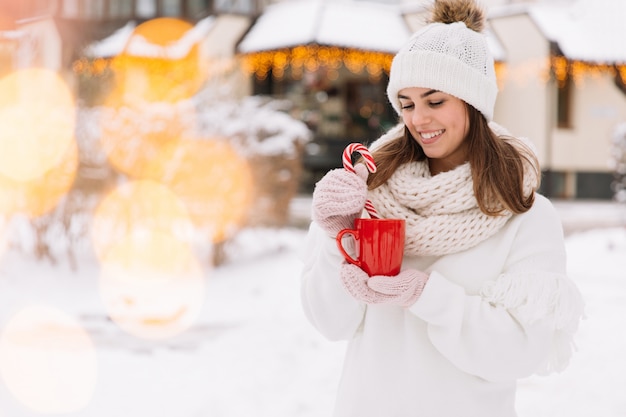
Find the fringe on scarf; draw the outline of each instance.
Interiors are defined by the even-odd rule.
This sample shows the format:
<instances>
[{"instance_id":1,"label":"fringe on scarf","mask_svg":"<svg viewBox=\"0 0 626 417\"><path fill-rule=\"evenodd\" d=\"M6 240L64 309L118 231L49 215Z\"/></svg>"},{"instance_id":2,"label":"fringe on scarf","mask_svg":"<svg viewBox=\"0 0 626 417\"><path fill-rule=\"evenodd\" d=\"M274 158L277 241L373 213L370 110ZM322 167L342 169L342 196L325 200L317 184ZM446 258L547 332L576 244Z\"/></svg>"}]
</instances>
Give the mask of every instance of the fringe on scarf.
<instances>
[{"instance_id":1,"label":"fringe on scarf","mask_svg":"<svg viewBox=\"0 0 626 417\"><path fill-rule=\"evenodd\" d=\"M573 338L579 323L584 316L584 304L581 294L573 282L564 275L553 273L548 274L544 273L520 273L504 274L494 281L490 281L484 285L480 292L481 297L493 305L503 307L512 311L517 319L524 324L530 324L537 320L552 317L554 321L554 333L551 352L546 360L538 369L537 374L542 375L563 371L567 366L576 347Z\"/></svg>"}]
</instances>

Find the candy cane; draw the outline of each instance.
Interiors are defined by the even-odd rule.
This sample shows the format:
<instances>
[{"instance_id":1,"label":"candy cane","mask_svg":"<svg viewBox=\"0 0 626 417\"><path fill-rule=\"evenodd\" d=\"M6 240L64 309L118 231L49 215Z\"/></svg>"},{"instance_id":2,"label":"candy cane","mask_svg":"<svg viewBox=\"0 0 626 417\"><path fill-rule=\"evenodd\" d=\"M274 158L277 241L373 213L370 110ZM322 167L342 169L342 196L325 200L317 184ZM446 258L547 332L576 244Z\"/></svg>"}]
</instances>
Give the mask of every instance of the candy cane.
<instances>
[{"instance_id":1,"label":"candy cane","mask_svg":"<svg viewBox=\"0 0 626 417\"><path fill-rule=\"evenodd\" d=\"M352 154L355 152L359 152L363 156L367 169L372 173L376 172L377 168L373 158L367 147L359 143L350 143L345 149L343 153L343 164L344 168L350 172L355 172L354 167L352 163Z\"/></svg>"},{"instance_id":2,"label":"candy cane","mask_svg":"<svg viewBox=\"0 0 626 417\"><path fill-rule=\"evenodd\" d=\"M352 163L352 154L355 152L359 152L362 156L365 162L368 171L372 173L376 172L377 168L372 155L368 149L363 145L359 143L350 143L345 149L342 157L344 170L345 169L350 172L355 173L354 167ZM380 217L370 200L366 200L365 209L372 218L379 219Z\"/></svg>"},{"instance_id":3,"label":"candy cane","mask_svg":"<svg viewBox=\"0 0 626 417\"><path fill-rule=\"evenodd\" d=\"M367 200L365 206L365 210L367 211L371 218L375 219L379 219L380 217L378 213L370 200Z\"/></svg>"}]
</instances>

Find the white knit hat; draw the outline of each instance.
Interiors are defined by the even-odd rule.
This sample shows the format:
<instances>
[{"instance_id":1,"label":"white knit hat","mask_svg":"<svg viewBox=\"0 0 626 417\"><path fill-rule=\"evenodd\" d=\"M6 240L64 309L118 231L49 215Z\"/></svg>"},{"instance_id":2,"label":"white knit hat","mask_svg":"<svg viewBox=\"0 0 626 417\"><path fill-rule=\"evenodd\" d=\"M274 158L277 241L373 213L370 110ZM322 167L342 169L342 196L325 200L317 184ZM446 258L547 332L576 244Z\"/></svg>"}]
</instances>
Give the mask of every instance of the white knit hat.
<instances>
[{"instance_id":1,"label":"white knit hat","mask_svg":"<svg viewBox=\"0 0 626 417\"><path fill-rule=\"evenodd\" d=\"M495 103L498 90L496 80L493 58L489 50L486 38L483 34L468 28L463 22L445 23L431 23L413 35L409 41L393 59L387 91L388 98L395 110L401 115L401 106L397 94L402 88L415 87L435 89L459 98L473 106L483 114L488 121L492 120Z\"/></svg>"}]
</instances>

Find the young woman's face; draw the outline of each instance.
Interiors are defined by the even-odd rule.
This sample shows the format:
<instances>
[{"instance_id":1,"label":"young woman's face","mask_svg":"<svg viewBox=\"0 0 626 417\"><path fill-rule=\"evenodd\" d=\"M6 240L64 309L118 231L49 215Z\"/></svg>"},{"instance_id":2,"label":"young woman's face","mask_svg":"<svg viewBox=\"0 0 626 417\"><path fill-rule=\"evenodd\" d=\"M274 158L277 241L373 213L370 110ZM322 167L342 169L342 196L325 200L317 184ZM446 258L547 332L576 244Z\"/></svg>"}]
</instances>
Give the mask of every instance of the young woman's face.
<instances>
[{"instance_id":1,"label":"young woman's face","mask_svg":"<svg viewBox=\"0 0 626 417\"><path fill-rule=\"evenodd\" d=\"M434 175L440 172L451 170L467 161L468 145L465 140L469 127L469 120L465 104L462 100L448 94L432 89L412 87L400 90L399 95L403 121L416 141L420 144L429 160L430 171Z\"/></svg>"}]
</instances>

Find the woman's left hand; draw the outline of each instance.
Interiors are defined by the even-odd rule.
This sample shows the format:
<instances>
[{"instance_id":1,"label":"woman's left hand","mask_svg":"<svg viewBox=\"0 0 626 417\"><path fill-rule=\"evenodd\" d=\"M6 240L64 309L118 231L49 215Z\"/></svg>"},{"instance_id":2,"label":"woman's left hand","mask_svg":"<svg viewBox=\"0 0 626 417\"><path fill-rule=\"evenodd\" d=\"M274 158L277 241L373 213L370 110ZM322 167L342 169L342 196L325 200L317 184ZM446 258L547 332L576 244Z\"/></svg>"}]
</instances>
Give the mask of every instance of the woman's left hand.
<instances>
[{"instance_id":1,"label":"woman's left hand","mask_svg":"<svg viewBox=\"0 0 626 417\"><path fill-rule=\"evenodd\" d=\"M345 289L357 300L370 304L388 304L397 305L403 307L408 307L415 303L421 294L428 280L429 275L423 272L413 269L409 269L402 271L396 276L374 276L370 277L361 269L354 264L344 263L341 268L340 275Z\"/></svg>"}]
</instances>

